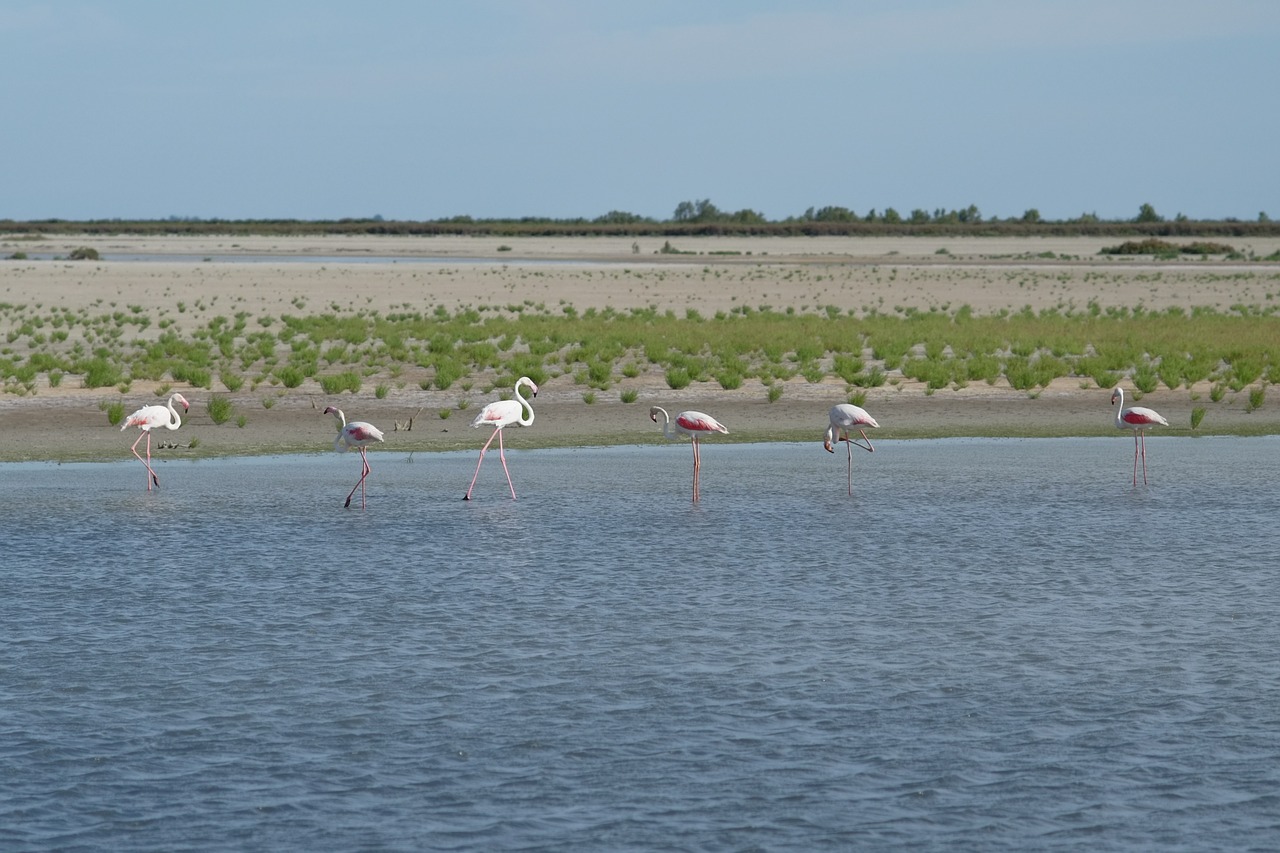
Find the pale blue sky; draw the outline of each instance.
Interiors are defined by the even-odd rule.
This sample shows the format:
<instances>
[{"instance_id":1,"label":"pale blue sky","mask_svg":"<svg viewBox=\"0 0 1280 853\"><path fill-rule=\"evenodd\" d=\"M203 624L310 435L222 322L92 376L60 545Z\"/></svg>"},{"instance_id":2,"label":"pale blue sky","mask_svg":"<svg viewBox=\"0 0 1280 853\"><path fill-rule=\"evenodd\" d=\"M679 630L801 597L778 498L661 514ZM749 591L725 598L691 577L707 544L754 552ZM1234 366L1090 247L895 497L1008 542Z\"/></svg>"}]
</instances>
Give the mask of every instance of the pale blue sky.
<instances>
[{"instance_id":1,"label":"pale blue sky","mask_svg":"<svg viewBox=\"0 0 1280 853\"><path fill-rule=\"evenodd\" d=\"M666 220L681 201L707 198L726 211L750 208L778 220L812 207L960 209L974 203L987 218L1017 216L1034 207L1046 218L1131 218L1145 202L1169 218L1280 217L1280 3L1269 0L777 0L472 0L177 2L173 0L6 0L0 7L0 218L292 218L595 217L615 209Z\"/></svg>"}]
</instances>

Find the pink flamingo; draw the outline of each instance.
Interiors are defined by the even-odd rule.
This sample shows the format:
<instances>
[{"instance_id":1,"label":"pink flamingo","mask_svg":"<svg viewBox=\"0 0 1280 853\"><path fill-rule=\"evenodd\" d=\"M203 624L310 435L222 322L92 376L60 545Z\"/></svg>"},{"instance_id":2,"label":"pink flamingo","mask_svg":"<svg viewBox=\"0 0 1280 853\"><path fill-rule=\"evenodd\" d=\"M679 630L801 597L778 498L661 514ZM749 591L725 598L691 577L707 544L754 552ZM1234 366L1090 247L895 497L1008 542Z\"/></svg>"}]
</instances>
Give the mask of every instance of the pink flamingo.
<instances>
[{"instance_id":1,"label":"pink flamingo","mask_svg":"<svg viewBox=\"0 0 1280 853\"><path fill-rule=\"evenodd\" d=\"M1134 431L1135 449L1133 484L1136 488L1136 475L1139 455L1141 457L1145 486L1147 482L1145 443L1145 431L1151 426L1158 425L1169 426L1167 420L1152 409L1138 406L1124 408L1124 392L1118 387L1113 390L1111 404L1119 403L1115 418L1115 426L1120 429L1129 429Z\"/></svg>"},{"instance_id":2,"label":"pink flamingo","mask_svg":"<svg viewBox=\"0 0 1280 853\"><path fill-rule=\"evenodd\" d=\"M658 406L650 408L650 417L656 424L660 413L663 419L662 425L664 438L674 440L679 439L684 435L691 436L694 462L692 501L697 502L700 498L699 478L700 470L700 436L707 435L715 432L727 434L728 429L711 416L697 411L685 411L678 414L675 419L675 433L670 431L671 420L666 410Z\"/></svg>"},{"instance_id":3,"label":"pink flamingo","mask_svg":"<svg viewBox=\"0 0 1280 853\"><path fill-rule=\"evenodd\" d=\"M847 445L847 487L849 496L852 496L851 483L852 446L858 446L870 452L874 452L874 448L862 427L880 428L878 423L863 409L855 405L845 403L834 406L829 413L830 424L824 437L824 448L829 452L834 453L834 442L844 441ZM862 444L850 438L849 433L851 429L857 429L866 443Z\"/></svg>"},{"instance_id":4,"label":"pink flamingo","mask_svg":"<svg viewBox=\"0 0 1280 853\"><path fill-rule=\"evenodd\" d=\"M152 482L158 488L158 478L150 463L150 430L163 427L173 431L181 426L181 419L173 405L176 400L182 407L184 412L189 411L189 404L181 394L174 393L169 399L166 406L156 405L142 407L127 417L121 428L121 432L130 427L137 427L143 432L135 441L131 449L136 458L144 464L149 475L147 486L149 492L152 488ZM136 446L146 436L146 460L136 452Z\"/></svg>"},{"instance_id":5,"label":"pink flamingo","mask_svg":"<svg viewBox=\"0 0 1280 853\"><path fill-rule=\"evenodd\" d=\"M362 459L362 472L358 482L347 496L344 506L348 509L357 487L361 490L362 500L362 509L366 508L366 500L365 481L371 469L367 461L367 447L374 442L384 442L384 432L366 422L356 421L348 423L343 412L338 408L330 406L324 410L324 414L332 414L339 420L342 426L334 444L334 451L345 452L353 448L358 450Z\"/></svg>"},{"instance_id":6,"label":"pink flamingo","mask_svg":"<svg viewBox=\"0 0 1280 853\"><path fill-rule=\"evenodd\" d=\"M506 463L502 434L504 427L511 425L530 426L534 421L534 412L528 400L520 394L521 385L527 385L531 390L531 396L536 398L538 390L536 383L526 375L515 382L514 400L501 400L490 403L476 416L471 425L474 428L486 425L493 427L494 431L481 449L475 473L463 500L469 500L485 454L494 437L498 437L500 448L500 457L508 482L512 498L516 496ZM528 418L524 418L524 410L528 408Z\"/></svg>"}]
</instances>

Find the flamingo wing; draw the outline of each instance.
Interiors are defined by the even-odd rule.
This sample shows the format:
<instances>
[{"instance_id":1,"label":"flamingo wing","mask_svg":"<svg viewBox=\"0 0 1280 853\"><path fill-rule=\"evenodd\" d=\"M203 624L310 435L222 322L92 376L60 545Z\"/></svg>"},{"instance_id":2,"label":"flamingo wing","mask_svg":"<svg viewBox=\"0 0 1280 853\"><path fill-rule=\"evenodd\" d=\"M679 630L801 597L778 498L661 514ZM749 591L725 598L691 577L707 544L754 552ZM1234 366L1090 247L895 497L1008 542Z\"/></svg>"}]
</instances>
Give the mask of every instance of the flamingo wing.
<instances>
[{"instance_id":1,"label":"flamingo wing","mask_svg":"<svg viewBox=\"0 0 1280 853\"><path fill-rule=\"evenodd\" d=\"M1135 426L1140 426L1156 424L1168 426L1166 419L1153 410L1145 407L1132 407L1124 410L1121 415L1122 420L1127 424Z\"/></svg>"},{"instance_id":2,"label":"flamingo wing","mask_svg":"<svg viewBox=\"0 0 1280 853\"><path fill-rule=\"evenodd\" d=\"M165 406L153 405L141 408L128 416L121 428L122 431L130 427L136 427L146 430L162 426L170 422L170 412Z\"/></svg>"},{"instance_id":3,"label":"flamingo wing","mask_svg":"<svg viewBox=\"0 0 1280 853\"><path fill-rule=\"evenodd\" d=\"M682 429L690 433L701 433L712 432L729 433L728 429L721 424L714 418L707 414L695 411L686 411L680 413L675 420L676 424Z\"/></svg>"},{"instance_id":4,"label":"flamingo wing","mask_svg":"<svg viewBox=\"0 0 1280 853\"><path fill-rule=\"evenodd\" d=\"M520 403L514 400L501 400L489 404L478 414L472 423L473 427L487 425L499 428L517 422L522 414Z\"/></svg>"},{"instance_id":5,"label":"flamingo wing","mask_svg":"<svg viewBox=\"0 0 1280 853\"><path fill-rule=\"evenodd\" d=\"M348 424L344 431L351 442L362 445L377 441L380 442L384 441L384 435L381 430L366 422L353 422Z\"/></svg>"},{"instance_id":6,"label":"flamingo wing","mask_svg":"<svg viewBox=\"0 0 1280 853\"><path fill-rule=\"evenodd\" d=\"M875 428L880 427L874 418L862 408L848 403L834 406L830 414L831 422L838 427L845 428L868 426Z\"/></svg>"}]
</instances>

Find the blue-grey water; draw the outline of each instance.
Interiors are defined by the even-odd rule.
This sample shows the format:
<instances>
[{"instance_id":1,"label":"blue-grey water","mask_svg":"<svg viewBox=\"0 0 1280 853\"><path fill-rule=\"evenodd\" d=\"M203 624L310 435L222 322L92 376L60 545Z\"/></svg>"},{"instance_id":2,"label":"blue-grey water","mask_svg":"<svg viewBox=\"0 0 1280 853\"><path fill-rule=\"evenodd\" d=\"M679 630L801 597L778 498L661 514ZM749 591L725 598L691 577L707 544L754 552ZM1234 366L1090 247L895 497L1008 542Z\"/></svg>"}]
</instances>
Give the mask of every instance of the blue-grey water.
<instances>
[{"instance_id":1,"label":"blue-grey water","mask_svg":"<svg viewBox=\"0 0 1280 853\"><path fill-rule=\"evenodd\" d=\"M407 455L388 448L371 453L368 510L341 508L360 467L355 454L159 462L162 490L148 494L139 463L0 465L0 850L1151 850L1276 849L1280 839L1280 439L1154 437L1148 441L1150 487L1131 487L1132 441L1116 439L877 441L877 452L855 457L853 498L845 494L845 458L810 444L704 445L700 504L690 505L691 450L677 445L507 452L519 499L511 501L496 454L487 457L471 503L460 501L476 462L473 454Z\"/></svg>"}]
</instances>

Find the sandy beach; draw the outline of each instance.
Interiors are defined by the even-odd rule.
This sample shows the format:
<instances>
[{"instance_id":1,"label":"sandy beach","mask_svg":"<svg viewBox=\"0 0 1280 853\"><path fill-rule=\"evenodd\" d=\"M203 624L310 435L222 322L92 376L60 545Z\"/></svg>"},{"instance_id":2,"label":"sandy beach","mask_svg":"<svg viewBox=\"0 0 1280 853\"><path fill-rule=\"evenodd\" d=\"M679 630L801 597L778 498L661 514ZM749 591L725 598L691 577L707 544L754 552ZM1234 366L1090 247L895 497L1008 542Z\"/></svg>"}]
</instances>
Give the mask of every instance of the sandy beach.
<instances>
[{"instance_id":1,"label":"sandy beach","mask_svg":"<svg viewBox=\"0 0 1280 853\"><path fill-rule=\"evenodd\" d=\"M0 246L0 301L11 309L2 321L8 334L21 310L132 311L178 332L195 330L215 316L415 311L525 305L545 310L653 308L710 315L743 306L816 311L832 306L844 312L973 308L975 313L1120 306L1150 309L1273 305L1280 296L1280 265L1253 261L1117 259L1097 253L1114 238L694 238L672 241L679 254L661 254L662 240L357 237L167 238L115 236L33 240L7 234ZM470 419L488 399L478 390L424 390L407 374L378 400L369 381L360 393L326 396L312 380L291 391L273 390L269 409L262 388L227 394L246 423L212 424L205 403L210 391L173 383L194 404L181 430L155 434L152 452L191 456L326 450L334 439L334 420L321 414L327 404L384 428L387 449L425 451L478 448L488 432L469 429ZM508 437L511 448L649 442L662 439L647 415L649 405L708 410L731 428L727 440L812 440L819 449L828 407L847 397L843 380L787 380L781 398L770 404L758 379L730 392L711 381L672 392L658 373L618 381L588 404L571 375L544 382L535 403L536 424ZM1015 390L1002 381L927 394L921 384L908 380L868 390L865 406L883 425L873 439L948 435L1115 435L1108 392L1078 378L1064 378L1035 395ZM0 454L2 460L104 460L125 457L134 435L109 426L102 404L122 401L127 411L159 402L155 382L133 381L124 395L116 388L84 389L75 375L51 388L42 375L32 393L0 395L0 426L10 438ZM1189 432L1193 405L1210 407L1201 432L1280 433L1280 407L1273 398L1251 413L1238 393L1208 405L1208 383L1190 390L1161 388L1143 399L1169 419L1172 431ZM1261 258L1280 250L1280 239L1234 243L1238 250ZM81 245L98 250L98 261L61 260ZM619 402L626 388L638 392L634 403Z\"/></svg>"}]
</instances>

